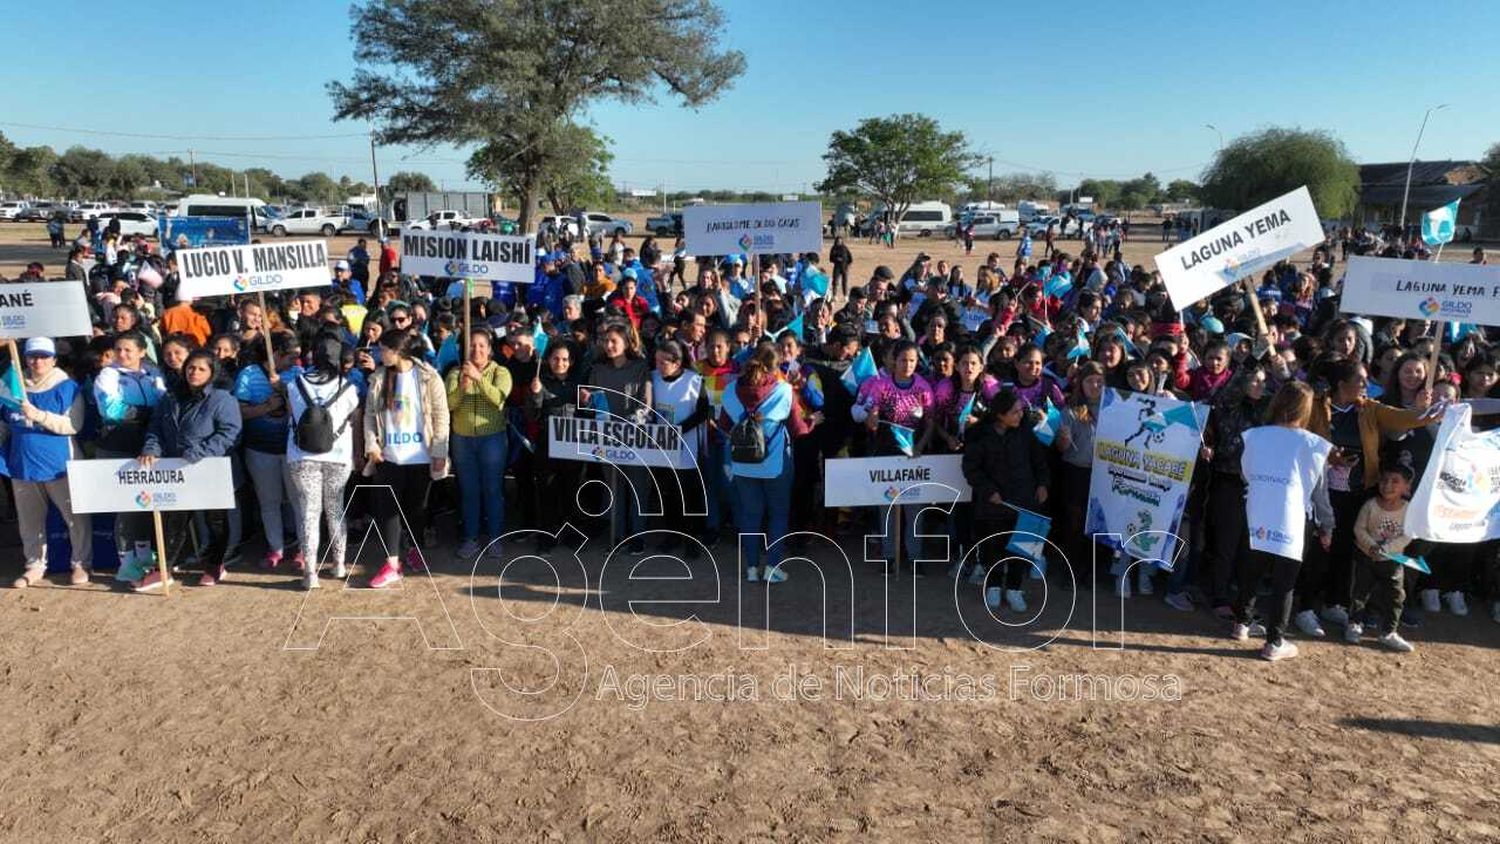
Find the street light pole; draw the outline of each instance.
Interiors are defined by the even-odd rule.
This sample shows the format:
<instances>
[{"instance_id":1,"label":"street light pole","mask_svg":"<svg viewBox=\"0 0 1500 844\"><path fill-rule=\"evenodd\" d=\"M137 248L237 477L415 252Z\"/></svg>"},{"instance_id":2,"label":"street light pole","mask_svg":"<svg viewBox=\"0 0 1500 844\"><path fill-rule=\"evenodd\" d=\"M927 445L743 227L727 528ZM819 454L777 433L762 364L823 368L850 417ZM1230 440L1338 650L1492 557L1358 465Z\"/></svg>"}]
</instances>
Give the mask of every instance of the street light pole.
<instances>
[{"instance_id":1,"label":"street light pole","mask_svg":"<svg viewBox=\"0 0 1500 844\"><path fill-rule=\"evenodd\" d=\"M987 156L988 166L987 201L993 202L993 156Z\"/></svg>"},{"instance_id":2,"label":"street light pole","mask_svg":"<svg viewBox=\"0 0 1500 844\"><path fill-rule=\"evenodd\" d=\"M1219 149L1222 154L1224 145L1222 132L1213 124L1206 122L1205 127L1215 132L1218 138Z\"/></svg>"},{"instance_id":3,"label":"street light pole","mask_svg":"<svg viewBox=\"0 0 1500 844\"><path fill-rule=\"evenodd\" d=\"M1427 108L1410 157L1405 183L1399 224L1405 238L1405 224L1408 200L1415 159L1420 142L1425 131L1425 127L1432 112L1448 107L1446 103Z\"/></svg>"}]
</instances>

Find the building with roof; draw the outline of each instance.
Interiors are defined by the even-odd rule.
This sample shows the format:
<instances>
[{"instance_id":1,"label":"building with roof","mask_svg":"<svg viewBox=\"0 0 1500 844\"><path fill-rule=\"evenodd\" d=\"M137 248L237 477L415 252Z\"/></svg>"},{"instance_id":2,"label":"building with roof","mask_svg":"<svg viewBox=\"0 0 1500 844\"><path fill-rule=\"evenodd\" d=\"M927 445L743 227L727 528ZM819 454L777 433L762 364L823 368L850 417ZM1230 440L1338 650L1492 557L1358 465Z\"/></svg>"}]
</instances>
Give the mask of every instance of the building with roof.
<instances>
[{"instance_id":1,"label":"building with roof","mask_svg":"<svg viewBox=\"0 0 1500 844\"><path fill-rule=\"evenodd\" d=\"M1478 162L1457 160L1417 161L1412 167L1411 183L1406 216L1408 225L1415 224L1426 211L1460 200L1457 241L1500 236L1497 225L1500 220L1486 220L1486 172ZM1406 184L1408 162L1360 164L1360 200L1355 212L1355 221L1367 225L1394 223L1400 219L1402 202Z\"/></svg>"}]
</instances>

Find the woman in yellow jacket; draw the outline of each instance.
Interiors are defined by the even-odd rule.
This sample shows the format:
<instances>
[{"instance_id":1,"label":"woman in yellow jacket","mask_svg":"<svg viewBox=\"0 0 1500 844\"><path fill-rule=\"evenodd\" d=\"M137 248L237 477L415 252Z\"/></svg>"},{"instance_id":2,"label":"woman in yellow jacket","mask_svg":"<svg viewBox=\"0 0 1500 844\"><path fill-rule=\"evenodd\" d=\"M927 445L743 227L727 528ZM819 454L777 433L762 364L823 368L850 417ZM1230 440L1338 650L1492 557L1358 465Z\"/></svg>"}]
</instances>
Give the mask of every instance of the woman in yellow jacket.
<instances>
[{"instance_id":1,"label":"woman in yellow jacket","mask_svg":"<svg viewBox=\"0 0 1500 844\"><path fill-rule=\"evenodd\" d=\"M505 405L512 388L511 373L493 360L493 336L488 328L471 329L465 363L450 369L446 379L446 392L452 415L451 449L458 477L461 501L463 541L457 552L459 559L472 559L487 545L484 539L497 540L505 532L503 491L504 475L508 460L508 437ZM489 549L490 557L498 556L501 551L496 541Z\"/></svg>"},{"instance_id":2,"label":"woman in yellow jacket","mask_svg":"<svg viewBox=\"0 0 1500 844\"><path fill-rule=\"evenodd\" d=\"M1334 535L1329 553L1310 555L1314 563L1302 567L1296 592L1300 606L1293 623L1307 636L1318 637L1325 635L1318 618L1343 626L1349 622L1347 609L1353 585L1353 528L1360 507L1379 484L1381 445L1386 435L1410 430L1426 424L1430 394L1421 395L1412 409L1393 408L1366 396L1367 377L1364 365L1356 359L1338 358L1315 367L1312 379L1319 393L1308 428L1334 445L1325 475L1334 516Z\"/></svg>"}]
</instances>

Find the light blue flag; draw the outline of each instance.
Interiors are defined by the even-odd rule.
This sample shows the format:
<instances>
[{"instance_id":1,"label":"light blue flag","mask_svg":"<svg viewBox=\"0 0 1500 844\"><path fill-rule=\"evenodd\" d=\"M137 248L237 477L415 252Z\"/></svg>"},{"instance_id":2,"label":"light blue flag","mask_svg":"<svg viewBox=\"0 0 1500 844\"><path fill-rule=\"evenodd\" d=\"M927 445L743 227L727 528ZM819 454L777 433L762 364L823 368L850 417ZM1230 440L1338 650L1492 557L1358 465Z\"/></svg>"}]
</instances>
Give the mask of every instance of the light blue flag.
<instances>
[{"instance_id":1,"label":"light blue flag","mask_svg":"<svg viewBox=\"0 0 1500 844\"><path fill-rule=\"evenodd\" d=\"M1385 551L1385 557L1389 560L1395 562L1401 565L1415 570L1424 574L1431 574L1430 567L1423 557L1411 557L1400 553L1389 551Z\"/></svg>"},{"instance_id":2,"label":"light blue flag","mask_svg":"<svg viewBox=\"0 0 1500 844\"><path fill-rule=\"evenodd\" d=\"M1033 336L1033 344L1040 348L1044 347L1046 339L1051 335L1052 330L1048 325L1043 325L1038 328Z\"/></svg>"},{"instance_id":3,"label":"light blue flag","mask_svg":"<svg viewBox=\"0 0 1500 844\"><path fill-rule=\"evenodd\" d=\"M589 400L591 409L597 412L605 414L610 412L607 395L601 390L596 389L590 392Z\"/></svg>"},{"instance_id":4,"label":"light blue flag","mask_svg":"<svg viewBox=\"0 0 1500 844\"><path fill-rule=\"evenodd\" d=\"M1047 564L1045 553L1045 541L1050 532L1051 518L1017 507L1013 507L1017 513L1017 522L1006 550L1024 557L1036 564L1031 568L1030 577L1034 580L1041 580L1045 573Z\"/></svg>"},{"instance_id":5,"label":"light blue flag","mask_svg":"<svg viewBox=\"0 0 1500 844\"><path fill-rule=\"evenodd\" d=\"M777 339L783 334L790 332L801 342L803 338L804 324L804 319L803 315L799 315L775 334Z\"/></svg>"},{"instance_id":6,"label":"light blue flag","mask_svg":"<svg viewBox=\"0 0 1500 844\"><path fill-rule=\"evenodd\" d=\"M1049 398L1046 403L1043 417L1035 426L1034 431L1039 441L1046 446L1051 446L1062 423L1061 413L1052 403Z\"/></svg>"},{"instance_id":7,"label":"light blue flag","mask_svg":"<svg viewBox=\"0 0 1500 844\"><path fill-rule=\"evenodd\" d=\"M735 354L732 358L737 367L742 367L750 358L754 352L754 346L750 344L746 344L742 349Z\"/></svg>"},{"instance_id":8,"label":"light blue flag","mask_svg":"<svg viewBox=\"0 0 1500 844\"><path fill-rule=\"evenodd\" d=\"M6 371L3 381L0 385L0 405L11 410L20 410L25 398L25 392L23 383L17 366L13 363Z\"/></svg>"},{"instance_id":9,"label":"light blue flag","mask_svg":"<svg viewBox=\"0 0 1500 844\"><path fill-rule=\"evenodd\" d=\"M843 383L848 387L850 392L854 393L868 379L875 376L878 372L873 356L868 347L864 347L854 358L849 368L842 377Z\"/></svg>"},{"instance_id":10,"label":"light blue flag","mask_svg":"<svg viewBox=\"0 0 1500 844\"><path fill-rule=\"evenodd\" d=\"M888 422L884 422L890 429L897 446L906 456L914 456L914 431L910 428Z\"/></svg>"},{"instance_id":11,"label":"light blue flag","mask_svg":"<svg viewBox=\"0 0 1500 844\"><path fill-rule=\"evenodd\" d=\"M958 414L958 433L962 436L965 430L969 418L972 414L980 391L977 389L971 395Z\"/></svg>"},{"instance_id":12,"label":"light blue flag","mask_svg":"<svg viewBox=\"0 0 1500 844\"><path fill-rule=\"evenodd\" d=\"M825 296L829 287L829 277L817 270L810 270L802 279L801 285L803 290L814 293L819 297Z\"/></svg>"},{"instance_id":13,"label":"light blue flag","mask_svg":"<svg viewBox=\"0 0 1500 844\"><path fill-rule=\"evenodd\" d=\"M533 335L535 350L535 354L539 357L544 356L548 347L549 341L549 337L542 324L539 320L533 328Z\"/></svg>"},{"instance_id":14,"label":"light blue flag","mask_svg":"<svg viewBox=\"0 0 1500 844\"><path fill-rule=\"evenodd\" d=\"M1476 324L1448 322L1445 329L1450 343L1458 341L1477 331Z\"/></svg>"},{"instance_id":15,"label":"light blue flag","mask_svg":"<svg viewBox=\"0 0 1500 844\"><path fill-rule=\"evenodd\" d=\"M1068 293L1073 286L1070 274L1065 271L1050 277L1043 286L1043 293L1050 297L1060 298Z\"/></svg>"},{"instance_id":16,"label":"light blue flag","mask_svg":"<svg viewBox=\"0 0 1500 844\"><path fill-rule=\"evenodd\" d=\"M1459 204L1459 199L1422 215L1421 228L1421 234L1424 242L1431 246L1438 246L1452 241L1454 237Z\"/></svg>"}]
</instances>

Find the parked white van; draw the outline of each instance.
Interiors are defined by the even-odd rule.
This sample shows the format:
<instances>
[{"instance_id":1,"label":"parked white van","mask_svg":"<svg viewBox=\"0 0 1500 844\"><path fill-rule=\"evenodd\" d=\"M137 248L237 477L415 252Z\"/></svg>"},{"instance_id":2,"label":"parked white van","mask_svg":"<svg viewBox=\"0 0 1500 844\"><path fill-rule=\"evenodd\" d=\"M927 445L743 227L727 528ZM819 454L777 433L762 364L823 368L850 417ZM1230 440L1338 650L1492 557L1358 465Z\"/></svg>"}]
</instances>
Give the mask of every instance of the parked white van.
<instances>
[{"instance_id":1,"label":"parked white van","mask_svg":"<svg viewBox=\"0 0 1500 844\"><path fill-rule=\"evenodd\" d=\"M272 215L266 210L266 203L262 200L255 198L226 197L206 194L184 196L176 205L175 216L208 217L230 217L237 218L252 217L252 225L257 230L267 232Z\"/></svg>"},{"instance_id":2,"label":"parked white van","mask_svg":"<svg viewBox=\"0 0 1500 844\"><path fill-rule=\"evenodd\" d=\"M916 235L922 237L929 237L936 233L940 233L953 219L951 208L947 203L935 201L913 203L902 218L897 227L898 235Z\"/></svg>"}]
</instances>

